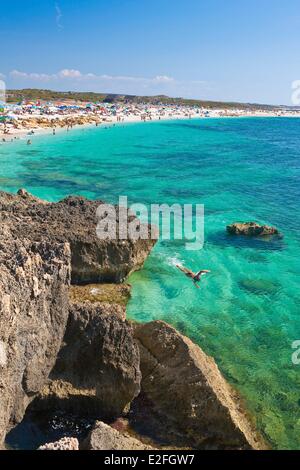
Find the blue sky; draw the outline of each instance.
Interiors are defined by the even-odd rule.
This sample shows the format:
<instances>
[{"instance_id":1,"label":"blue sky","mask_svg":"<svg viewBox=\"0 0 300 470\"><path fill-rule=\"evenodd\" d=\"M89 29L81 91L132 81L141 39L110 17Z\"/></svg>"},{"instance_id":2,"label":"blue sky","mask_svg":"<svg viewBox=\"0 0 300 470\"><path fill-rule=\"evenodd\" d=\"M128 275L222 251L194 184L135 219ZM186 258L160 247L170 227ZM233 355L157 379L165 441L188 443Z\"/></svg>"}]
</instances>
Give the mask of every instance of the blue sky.
<instances>
[{"instance_id":1,"label":"blue sky","mask_svg":"<svg viewBox=\"0 0 300 470\"><path fill-rule=\"evenodd\" d=\"M300 79L300 0L72 0L0 0L0 42L1 46L0 71L8 87L18 88L25 87L48 88L58 90L80 90L142 94L161 94L217 100L291 104L291 83Z\"/></svg>"}]
</instances>

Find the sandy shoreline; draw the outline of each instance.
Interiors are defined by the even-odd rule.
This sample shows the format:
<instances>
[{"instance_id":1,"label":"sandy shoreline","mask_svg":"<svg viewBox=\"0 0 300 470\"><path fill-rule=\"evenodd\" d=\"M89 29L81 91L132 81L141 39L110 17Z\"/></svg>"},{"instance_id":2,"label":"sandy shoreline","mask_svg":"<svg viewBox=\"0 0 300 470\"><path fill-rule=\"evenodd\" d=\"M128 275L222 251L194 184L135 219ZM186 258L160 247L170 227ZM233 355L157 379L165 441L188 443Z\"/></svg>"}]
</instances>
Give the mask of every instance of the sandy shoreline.
<instances>
[{"instance_id":1,"label":"sandy shoreline","mask_svg":"<svg viewBox=\"0 0 300 470\"><path fill-rule=\"evenodd\" d=\"M140 116L132 115L119 117L117 116L109 116L109 118L105 119L97 114L92 114L88 116L75 115L55 116L48 117L49 124L38 125L40 117L29 115L23 115L20 120L22 124L17 123L19 128L9 127L9 133L4 133L4 127L0 127L0 144L10 143L20 139L28 141L36 136L46 134L57 134L75 129L94 127L103 127L128 123L136 123L178 120L221 118L234 118L257 117L269 118L292 117L300 117L293 114L286 114L280 117L274 113L247 113L239 115L219 115L203 116L198 113L192 113L188 115L184 114L152 115L150 119L142 120ZM72 126L69 125L69 121L72 121ZM50 121L55 121L55 125Z\"/></svg>"},{"instance_id":2,"label":"sandy shoreline","mask_svg":"<svg viewBox=\"0 0 300 470\"><path fill-rule=\"evenodd\" d=\"M53 134L53 128L55 128L55 134L57 134L68 131L68 125L67 123L68 119L81 121L82 117L67 116L62 119L58 118L63 125L53 127L50 124L50 118L48 127L43 126L23 127L16 129L10 127L9 134L5 134L1 128L0 131L0 143L9 143L18 139L27 139L29 140L36 135L49 134ZM101 117L95 114L88 118L84 118L86 122L82 123L74 123L69 129L69 130L90 127L104 127L118 124L133 123L139 123L163 120L184 119L189 119L189 116L170 116L154 117L149 120L144 121L136 116L124 116L120 122L116 116L112 116L105 120L101 119ZM28 120L28 123L34 119L32 116L23 116L22 120ZM191 119L200 118L196 114L190 117ZM34 134L31 133L33 130ZM5 142L2 140L5 139Z\"/></svg>"}]
</instances>

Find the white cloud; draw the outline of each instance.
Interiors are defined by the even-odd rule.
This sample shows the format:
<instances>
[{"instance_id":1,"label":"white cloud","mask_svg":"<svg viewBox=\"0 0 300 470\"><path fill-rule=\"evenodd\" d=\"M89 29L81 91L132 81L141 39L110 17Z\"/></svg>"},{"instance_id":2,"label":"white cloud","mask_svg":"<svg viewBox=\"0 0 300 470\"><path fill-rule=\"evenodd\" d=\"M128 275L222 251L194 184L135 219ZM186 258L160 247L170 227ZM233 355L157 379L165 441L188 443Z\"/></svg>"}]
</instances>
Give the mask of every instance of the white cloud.
<instances>
[{"instance_id":1,"label":"white cloud","mask_svg":"<svg viewBox=\"0 0 300 470\"><path fill-rule=\"evenodd\" d=\"M29 72L31 73L14 70L10 72L10 76L15 79L22 79L36 81L52 81L60 79L79 79L84 78L80 71L72 69L64 69L59 72L55 74L37 73Z\"/></svg>"},{"instance_id":2,"label":"white cloud","mask_svg":"<svg viewBox=\"0 0 300 470\"><path fill-rule=\"evenodd\" d=\"M29 78L29 74L21 72L17 70L14 70L10 72L10 75L14 78Z\"/></svg>"},{"instance_id":3,"label":"white cloud","mask_svg":"<svg viewBox=\"0 0 300 470\"><path fill-rule=\"evenodd\" d=\"M130 76L114 76L105 74L98 76L91 74L89 74L94 76L92 77L97 79L97 78L101 80L118 81L123 82L133 82L146 84L165 83L176 81L172 78L167 76L158 76L151 78L142 77ZM86 76L89 75L88 73Z\"/></svg>"},{"instance_id":4,"label":"white cloud","mask_svg":"<svg viewBox=\"0 0 300 470\"><path fill-rule=\"evenodd\" d=\"M10 71L10 77L15 81L20 83L25 81L31 82L34 87L34 82L41 83L53 84L57 87L71 89L75 91L80 91L88 89L92 91L111 93L138 94L167 94L171 96L178 96L206 98L210 98L211 92L210 83L198 80L179 80L167 75L157 75L153 77L144 77L121 75L115 75L103 74L99 75L92 73L83 73L76 69L68 69L66 68L52 74L31 72L25 72L17 70Z\"/></svg>"},{"instance_id":5,"label":"white cloud","mask_svg":"<svg viewBox=\"0 0 300 470\"><path fill-rule=\"evenodd\" d=\"M58 74L59 77L62 78L82 78L83 76L80 71L72 69L62 69Z\"/></svg>"},{"instance_id":6,"label":"white cloud","mask_svg":"<svg viewBox=\"0 0 300 470\"><path fill-rule=\"evenodd\" d=\"M62 13L61 9L58 3L55 3L55 8L56 16L55 21L56 19L56 24L59 29L63 29L63 26L61 22L63 16Z\"/></svg>"},{"instance_id":7,"label":"white cloud","mask_svg":"<svg viewBox=\"0 0 300 470\"><path fill-rule=\"evenodd\" d=\"M56 78L56 74L51 75L43 73L29 73L23 72L16 70L14 70L10 72L10 76L15 79L22 79L36 81L49 81Z\"/></svg>"},{"instance_id":8,"label":"white cloud","mask_svg":"<svg viewBox=\"0 0 300 470\"><path fill-rule=\"evenodd\" d=\"M132 76L116 76L104 74L98 75L92 73L82 74L79 70L73 69L64 69L55 74L35 73L30 73L14 70L10 72L10 76L15 79L23 79L37 81L46 81L62 79L89 80L100 80L130 82L137 82L147 84L164 83L168 83L176 81L172 78L167 76L158 75L153 78L138 77Z\"/></svg>"},{"instance_id":9,"label":"white cloud","mask_svg":"<svg viewBox=\"0 0 300 470\"><path fill-rule=\"evenodd\" d=\"M125 76L115 76L104 74L97 77L98 78L102 80L104 80L113 81L111 80L122 81L137 82L142 81L147 79L141 77Z\"/></svg>"},{"instance_id":10,"label":"white cloud","mask_svg":"<svg viewBox=\"0 0 300 470\"><path fill-rule=\"evenodd\" d=\"M98 77L94 74L92 73L87 73L85 76L86 79L94 79Z\"/></svg>"},{"instance_id":11,"label":"white cloud","mask_svg":"<svg viewBox=\"0 0 300 470\"><path fill-rule=\"evenodd\" d=\"M21 71L14 70L10 72L10 76L14 78L27 78L28 76L28 74L20 72Z\"/></svg>"},{"instance_id":12,"label":"white cloud","mask_svg":"<svg viewBox=\"0 0 300 470\"><path fill-rule=\"evenodd\" d=\"M1 73L0 74L0 78L1 80L5 79L5 75Z\"/></svg>"},{"instance_id":13,"label":"white cloud","mask_svg":"<svg viewBox=\"0 0 300 470\"><path fill-rule=\"evenodd\" d=\"M174 80L174 78L164 75L162 76L157 75L154 79L157 83L166 83L173 82Z\"/></svg>"}]
</instances>

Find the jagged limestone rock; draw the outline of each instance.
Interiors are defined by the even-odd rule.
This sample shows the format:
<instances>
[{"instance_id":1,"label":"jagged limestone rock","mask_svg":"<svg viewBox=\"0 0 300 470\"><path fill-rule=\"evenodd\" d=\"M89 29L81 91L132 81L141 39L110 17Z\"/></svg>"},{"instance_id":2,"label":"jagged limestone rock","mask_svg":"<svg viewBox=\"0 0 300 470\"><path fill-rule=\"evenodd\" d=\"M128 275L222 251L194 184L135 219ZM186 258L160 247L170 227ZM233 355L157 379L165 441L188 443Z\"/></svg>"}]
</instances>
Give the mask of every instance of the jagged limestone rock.
<instances>
[{"instance_id":1,"label":"jagged limestone rock","mask_svg":"<svg viewBox=\"0 0 300 470\"><path fill-rule=\"evenodd\" d=\"M223 378L214 360L203 352L200 348L169 325L161 321L153 321L148 324L135 324L135 336L139 342L141 358L142 386L142 391L153 404L156 410L174 423L174 427L190 438L190 442L197 448L216 448L258 449L263 447L262 440L257 436L251 423L243 411L240 400L236 394Z\"/></svg>"}]
</instances>

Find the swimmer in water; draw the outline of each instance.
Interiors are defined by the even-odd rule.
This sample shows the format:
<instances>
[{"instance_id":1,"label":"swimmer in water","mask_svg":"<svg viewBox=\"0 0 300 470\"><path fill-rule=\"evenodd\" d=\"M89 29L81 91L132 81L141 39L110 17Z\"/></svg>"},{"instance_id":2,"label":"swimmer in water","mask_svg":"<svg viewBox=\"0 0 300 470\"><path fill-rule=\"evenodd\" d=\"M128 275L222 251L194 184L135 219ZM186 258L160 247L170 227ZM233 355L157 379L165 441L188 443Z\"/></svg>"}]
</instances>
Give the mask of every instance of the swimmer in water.
<instances>
[{"instance_id":1,"label":"swimmer in water","mask_svg":"<svg viewBox=\"0 0 300 470\"><path fill-rule=\"evenodd\" d=\"M197 288L200 288L197 283L201 281L201 276L211 272L212 271L206 270L200 270L199 272L195 273L189 269L181 266L180 265L176 265L177 268L181 271L188 277L193 280L194 284Z\"/></svg>"},{"instance_id":2,"label":"swimmer in water","mask_svg":"<svg viewBox=\"0 0 300 470\"><path fill-rule=\"evenodd\" d=\"M32 143L30 139L27 141L27 145L31 145L31 143Z\"/></svg>"}]
</instances>

